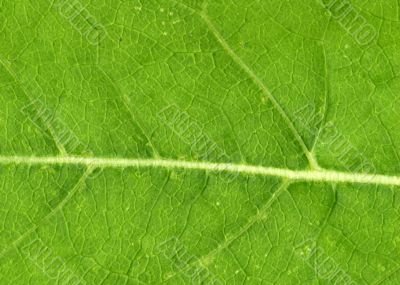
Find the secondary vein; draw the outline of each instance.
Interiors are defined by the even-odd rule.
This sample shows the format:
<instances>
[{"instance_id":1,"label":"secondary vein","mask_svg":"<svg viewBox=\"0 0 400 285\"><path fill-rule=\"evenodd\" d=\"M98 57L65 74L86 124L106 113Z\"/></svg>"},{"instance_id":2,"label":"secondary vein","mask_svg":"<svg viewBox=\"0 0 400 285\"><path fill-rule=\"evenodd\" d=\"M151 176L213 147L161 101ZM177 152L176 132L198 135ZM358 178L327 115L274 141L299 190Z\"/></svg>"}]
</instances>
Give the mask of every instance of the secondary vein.
<instances>
[{"instance_id":1,"label":"secondary vein","mask_svg":"<svg viewBox=\"0 0 400 285\"><path fill-rule=\"evenodd\" d=\"M230 46L214 25L207 15L203 6L203 11L199 14L201 18L215 37L219 43L232 59L251 79L269 99L272 103L285 122L292 133L296 141L297 141L308 160L311 168L315 170L319 169L318 163L313 153L309 150L304 141L291 120L284 109L268 88L264 83L258 76L242 59Z\"/></svg>"},{"instance_id":2,"label":"secondary vein","mask_svg":"<svg viewBox=\"0 0 400 285\"><path fill-rule=\"evenodd\" d=\"M378 174L352 173L329 170L294 170L282 168L259 166L242 164L222 163L174 160L172 159L145 159L123 158L90 157L68 156L0 156L0 164L7 165L13 164L22 165L79 165L98 168L126 168L130 167L145 168L182 169L191 170L196 170L214 172L225 172L264 176L273 176L288 179L294 181L305 181L322 182L345 183L374 184L379 185L400 186L400 176L394 176Z\"/></svg>"}]
</instances>

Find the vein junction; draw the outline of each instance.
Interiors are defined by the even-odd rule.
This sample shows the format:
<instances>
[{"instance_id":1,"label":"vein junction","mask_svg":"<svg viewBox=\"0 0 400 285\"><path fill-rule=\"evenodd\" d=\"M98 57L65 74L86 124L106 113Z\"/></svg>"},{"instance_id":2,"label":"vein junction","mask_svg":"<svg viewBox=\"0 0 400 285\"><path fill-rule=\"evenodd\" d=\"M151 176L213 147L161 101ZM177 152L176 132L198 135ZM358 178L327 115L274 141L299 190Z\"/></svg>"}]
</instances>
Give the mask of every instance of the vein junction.
<instances>
[{"instance_id":1,"label":"vein junction","mask_svg":"<svg viewBox=\"0 0 400 285\"><path fill-rule=\"evenodd\" d=\"M29 156L0 156L0 164L6 165L10 164L27 165L79 165L97 168L128 168L126 167L177 169L198 170L214 172L224 172L254 175L279 177L295 181L308 181L323 182L346 183L374 184L381 185L400 186L400 176L393 176L377 174L351 173L328 170L293 170L281 168L258 166L241 164L221 163L186 161L166 159L145 159L111 158L89 157L67 156L49 156L45 157Z\"/></svg>"}]
</instances>

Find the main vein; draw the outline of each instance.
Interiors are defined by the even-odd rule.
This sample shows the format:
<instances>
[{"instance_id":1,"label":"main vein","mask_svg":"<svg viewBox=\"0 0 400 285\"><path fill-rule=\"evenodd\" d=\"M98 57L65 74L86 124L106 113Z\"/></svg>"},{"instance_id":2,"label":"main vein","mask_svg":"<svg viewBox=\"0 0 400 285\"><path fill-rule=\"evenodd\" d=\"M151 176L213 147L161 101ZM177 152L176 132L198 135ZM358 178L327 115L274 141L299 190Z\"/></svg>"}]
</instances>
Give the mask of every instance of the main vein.
<instances>
[{"instance_id":1,"label":"main vein","mask_svg":"<svg viewBox=\"0 0 400 285\"><path fill-rule=\"evenodd\" d=\"M274 176L296 181L334 182L335 183L354 183L383 185L400 186L400 176L394 176L378 174L352 173L328 170L294 170L282 168L249 165L243 164L222 163L187 161L167 159L144 159L88 157L68 156L47 156L43 157L33 156L0 156L0 164L39 165L80 165L98 168L125 168L129 167L148 168L180 169L193 170L197 170L213 172L224 172L265 176Z\"/></svg>"}]
</instances>

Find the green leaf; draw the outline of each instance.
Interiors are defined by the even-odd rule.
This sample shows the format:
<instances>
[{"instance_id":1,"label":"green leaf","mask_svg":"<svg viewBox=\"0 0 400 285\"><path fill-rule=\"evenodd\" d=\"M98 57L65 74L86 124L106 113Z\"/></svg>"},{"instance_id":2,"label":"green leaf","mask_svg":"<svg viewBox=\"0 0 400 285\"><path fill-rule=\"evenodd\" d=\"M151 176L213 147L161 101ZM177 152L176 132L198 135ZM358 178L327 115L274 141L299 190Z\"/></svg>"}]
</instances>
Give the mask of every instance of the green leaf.
<instances>
[{"instance_id":1,"label":"green leaf","mask_svg":"<svg viewBox=\"0 0 400 285\"><path fill-rule=\"evenodd\" d=\"M400 187L399 75L400 6L396 0L364 1L319 0L315 1L230 1L176 0L154 1L17 0L0 2L0 142L0 284L399 284L400 280Z\"/></svg>"}]
</instances>

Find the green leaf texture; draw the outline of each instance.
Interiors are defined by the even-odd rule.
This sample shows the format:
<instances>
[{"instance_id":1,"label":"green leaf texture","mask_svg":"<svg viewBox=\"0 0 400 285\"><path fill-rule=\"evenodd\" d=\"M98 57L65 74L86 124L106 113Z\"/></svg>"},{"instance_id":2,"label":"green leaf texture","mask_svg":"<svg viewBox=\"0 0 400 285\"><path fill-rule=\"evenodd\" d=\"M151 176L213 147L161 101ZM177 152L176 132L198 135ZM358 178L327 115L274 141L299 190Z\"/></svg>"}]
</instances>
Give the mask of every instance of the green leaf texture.
<instances>
[{"instance_id":1,"label":"green leaf texture","mask_svg":"<svg viewBox=\"0 0 400 285\"><path fill-rule=\"evenodd\" d=\"M126 284L400 284L400 78L400 3L395 0L297 0L91 0L0 0L0 284Z\"/></svg>"}]
</instances>

